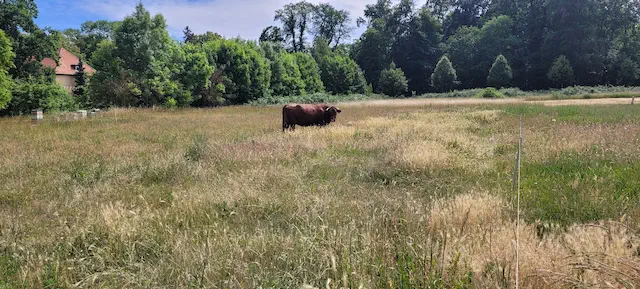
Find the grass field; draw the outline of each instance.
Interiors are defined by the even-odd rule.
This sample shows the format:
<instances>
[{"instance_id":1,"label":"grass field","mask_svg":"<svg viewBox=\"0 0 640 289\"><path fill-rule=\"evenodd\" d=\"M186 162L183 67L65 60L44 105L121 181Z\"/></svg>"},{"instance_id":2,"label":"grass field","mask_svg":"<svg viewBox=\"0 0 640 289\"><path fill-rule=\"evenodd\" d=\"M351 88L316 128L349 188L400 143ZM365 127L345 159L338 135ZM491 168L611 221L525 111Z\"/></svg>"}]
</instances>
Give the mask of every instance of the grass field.
<instances>
[{"instance_id":1,"label":"grass field","mask_svg":"<svg viewBox=\"0 0 640 289\"><path fill-rule=\"evenodd\" d=\"M386 100L382 102L345 104L337 123L325 128L300 128L294 133L281 133L281 107L235 107L201 110L111 110L100 118L71 122L46 121L34 125L26 118L0 119L0 288L508 288L515 285L516 196L511 187L520 113L525 118L520 237L520 284L522 288L636 288L640 286L640 105L545 106L538 103L481 102L423 104Z\"/></svg>"}]
</instances>

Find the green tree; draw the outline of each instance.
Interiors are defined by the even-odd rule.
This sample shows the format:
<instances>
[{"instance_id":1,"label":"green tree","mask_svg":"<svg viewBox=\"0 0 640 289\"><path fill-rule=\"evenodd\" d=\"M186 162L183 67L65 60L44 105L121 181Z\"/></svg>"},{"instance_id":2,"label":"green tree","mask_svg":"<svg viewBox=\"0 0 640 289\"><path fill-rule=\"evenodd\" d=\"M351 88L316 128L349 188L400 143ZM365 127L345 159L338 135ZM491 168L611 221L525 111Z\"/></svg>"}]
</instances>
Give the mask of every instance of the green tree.
<instances>
[{"instance_id":1,"label":"green tree","mask_svg":"<svg viewBox=\"0 0 640 289\"><path fill-rule=\"evenodd\" d=\"M312 56L306 53L299 52L294 54L296 59L297 64L301 73L301 77L305 85L305 89L306 93L313 93L320 92L324 90L324 86L320 74L320 70L316 62Z\"/></svg>"},{"instance_id":2,"label":"green tree","mask_svg":"<svg viewBox=\"0 0 640 289\"><path fill-rule=\"evenodd\" d=\"M390 49L392 42L388 34L376 28L370 27L363 34L358 41L354 44L353 51L353 57L357 63L365 73L366 80L372 84L374 90L378 90L378 83L381 71L388 65L390 56Z\"/></svg>"},{"instance_id":3,"label":"green tree","mask_svg":"<svg viewBox=\"0 0 640 289\"><path fill-rule=\"evenodd\" d=\"M282 33L282 29L276 26L269 26L263 30L259 39L260 42L267 42L282 43L285 41L284 37Z\"/></svg>"},{"instance_id":4,"label":"green tree","mask_svg":"<svg viewBox=\"0 0 640 289\"><path fill-rule=\"evenodd\" d=\"M409 90L419 93L424 93L429 91L431 87L427 78L432 74L440 53L439 42L441 38L441 25L431 13L428 9L422 8L418 14L412 16L407 24L407 33L402 34L398 39L394 45L392 58L404 72L408 78Z\"/></svg>"},{"instance_id":5,"label":"green tree","mask_svg":"<svg viewBox=\"0 0 640 289\"><path fill-rule=\"evenodd\" d=\"M363 94L367 92L368 85L364 74L356 62L345 54L341 54L339 50L332 51L327 40L323 37L319 37L315 39L312 54L318 65L322 82L327 91L334 94L340 94L359 93Z\"/></svg>"},{"instance_id":6,"label":"green tree","mask_svg":"<svg viewBox=\"0 0 640 289\"><path fill-rule=\"evenodd\" d=\"M125 18L116 28L113 34L113 42L104 39L90 60L98 71L91 81L91 98L103 106L115 105L124 106L144 106L161 105L171 98L177 101L180 106L188 105L192 98L191 94L179 81L179 75L183 69L185 59L184 53L176 42L172 41L166 29L165 19L160 15L152 16L140 3L133 14Z\"/></svg>"},{"instance_id":7,"label":"green tree","mask_svg":"<svg viewBox=\"0 0 640 289\"><path fill-rule=\"evenodd\" d=\"M512 70L508 63L507 59L503 55L499 55L496 59L489 72L489 75L487 80L488 86L498 88L507 87L505 86L509 85L513 77Z\"/></svg>"},{"instance_id":8,"label":"green tree","mask_svg":"<svg viewBox=\"0 0 640 289\"><path fill-rule=\"evenodd\" d=\"M404 73L401 69L396 67L395 63L392 63L389 69L384 69L381 73L379 86L380 92L386 95L394 97L398 97L406 94L408 90L408 83Z\"/></svg>"},{"instance_id":9,"label":"green tree","mask_svg":"<svg viewBox=\"0 0 640 289\"><path fill-rule=\"evenodd\" d=\"M185 43L189 43L193 42L195 38L195 34L193 32L187 25L183 31L183 40Z\"/></svg>"},{"instance_id":10,"label":"green tree","mask_svg":"<svg viewBox=\"0 0 640 289\"><path fill-rule=\"evenodd\" d=\"M553 83L555 87L563 88L574 84L575 79L574 76L574 71L569 61L566 56L562 55L555 60L547 75L549 80Z\"/></svg>"},{"instance_id":11,"label":"green tree","mask_svg":"<svg viewBox=\"0 0 640 289\"><path fill-rule=\"evenodd\" d=\"M313 28L313 33L315 37L323 37L327 40L329 44L334 44L335 48L344 40L348 38L353 29L350 25L351 21L350 13L345 10L338 10L330 4L324 3L316 6L314 8L312 20Z\"/></svg>"},{"instance_id":12,"label":"green tree","mask_svg":"<svg viewBox=\"0 0 640 289\"><path fill-rule=\"evenodd\" d=\"M277 10L275 14L274 20L282 22L283 27L282 31L285 37L285 40L291 42L291 50L295 52L301 52L306 50L306 35L309 31L310 24L314 7L314 5L305 1L300 1L302 2L287 4L281 9Z\"/></svg>"},{"instance_id":13,"label":"green tree","mask_svg":"<svg viewBox=\"0 0 640 289\"><path fill-rule=\"evenodd\" d=\"M453 61L456 72L462 88L470 88L474 87L474 79L477 75L476 69L478 54L476 45L480 36L480 29L476 27L461 27L458 31L447 40L446 53L451 57L451 61Z\"/></svg>"},{"instance_id":14,"label":"green tree","mask_svg":"<svg viewBox=\"0 0 640 289\"><path fill-rule=\"evenodd\" d=\"M188 43L182 47L184 54L183 67L177 74L178 80L183 86L187 90L198 100L201 96L211 85L211 77L215 69L209 62L206 53L200 49L200 47L196 45Z\"/></svg>"},{"instance_id":15,"label":"green tree","mask_svg":"<svg viewBox=\"0 0 640 289\"><path fill-rule=\"evenodd\" d=\"M632 86L636 84L638 79L639 79L639 75L640 71L639 72L638 64L634 62L631 59L627 58L622 61L620 67L619 76L617 82L620 85Z\"/></svg>"},{"instance_id":16,"label":"green tree","mask_svg":"<svg viewBox=\"0 0 640 289\"><path fill-rule=\"evenodd\" d=\"M11 41L6 35L4 31L0 30L0 111L6 108L11 100L11 93L12 81L7 71L14 66L13 61L16 53L13 53Z\"/></svg>"},{"instance_id":17,"label":"green tree","mask_svg":"<svg viewBox=\"0 0 640 289\"><path fill-rule=\"evenodd\" d=\"M99 43L107 39L112 40L113 33L120 22L112 22L104 20L100 20L98 21L87 21L81 24L80 30L72 29L68 29L63 32L67 38L67 41L73 42L68 45L71 46L76 46L79 52L78 56L83 56L83 58L89 60L92 58L93 54L98 48ZM69 51L73 52L75 51L71 50Z\"/></svg>"},{"instance_id":18,"label":"green tree","mask_svg":"<svg viewBox=\"0 0 640 289\"><path fill-rule=\"evenodd\" d=\"M443 56L437 64L433 74L431 76L431 82L433 87L439 92L451 92L457 83L457 76L456 72L447 56Z\"/></svg>"},{"instance_id":19,"label":"green tree","mask_svg":"<svg viewBox=\"0 0 640 289\"><path fill-rule=\"evenodd\" d=\"M282 96L301 95L305 93L305 82L303 81L301 72L296 61L296 57L291 54L283 52L275 58L272 67L272 81L271 86L273 95Z\"/></svg>"},{"instance_id":20,"label":"green tree","mask_svg":"<svg viewBox=\"0 0 640 289\"><path fill-rule=\"evenodd\" d=\"M545 8L548 12L543 45L543 60L547 68L557 55L563 55L574 65L573 69L575 73L570 84L576 83L580 85L595 85L602 80L604 69L604 62L606 54L607 33L613 33L607 29L600 31L600 26L605 26L606 20L602 19L601 0L556 0L545 2ZM553 83L557 85L563 84Z\"/></svg>"},{"instance_id":21,"label":"green tree","mask_svg":"<svg viewBox=\"0 0 640 289\"><path fill-rule=\"evenodd\" d=\"M239 40L229 40L220 38L203 44L203 49L210 63L216 67L216 71L220 73L223 78L224 90L225 92L224 97L227 103L234 104L240 104L269 95L269 90L271 78L271 73L268 61L263 55L260 47L252 43L246 42Z\"/></svg>"},{"instance_id":22,"label":"green tree","mask_svg":"<svg viewBox=\"0 0 640 289\"><path fill-rule=\"evenodd\" d=\"M87 85L85 72L84 63L80 60L74 77L75 79L75 86L73 90L73 94L78 102L82 107L88 107L92 105L92 104L87 97L88 96L87 91L86 85Z\"/></svg>"},{"instance_id":23,"label":"green tree","mask_svg":"<svg viewBox=\"0 0 640 289\"><path fill-rule=\"evenodd\" d=\"M355 93L364 94L367 88L367 84L361 69L358 66L352 59L345 55L335 54L325 58L321 67L321 73L323 82L327 91L334 94L346 94Z\"/></svg>"},{"instance_id":24,"label":"green tree","mask_svg":"<svg viewBox=\"0 0 640 289\"><path fill-rule=\"evenodd\" d=\"M96 70L96 72L90 79L89 92L89 96L95 106L101 107L116 106L124 107L137 105L141 92L137 84L135 84L132 74L125 69L121 59L116 56L116 45L111 41L105 40L99 44L92 57L91 62Z\"/></svg>"}]
</instances>

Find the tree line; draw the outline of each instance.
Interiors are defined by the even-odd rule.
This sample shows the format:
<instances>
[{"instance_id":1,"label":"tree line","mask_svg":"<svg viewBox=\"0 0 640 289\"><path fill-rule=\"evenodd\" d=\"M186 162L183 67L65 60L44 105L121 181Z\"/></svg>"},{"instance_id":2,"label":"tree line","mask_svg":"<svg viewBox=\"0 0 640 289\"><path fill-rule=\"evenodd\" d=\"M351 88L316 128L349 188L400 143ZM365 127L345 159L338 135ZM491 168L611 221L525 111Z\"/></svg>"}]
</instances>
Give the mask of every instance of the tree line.
<instances>
[{"instance_id":1,"label":"tree line","mask_svg":"<svg viewBox=\"0 0 640 289\"><path fill-rule=\"evenodd\" d=\"M152 16L140 3L133 13L121 21L87 21L78 29L59 31L37 27L33 21L39 12L33 0L0 1L0 114L20 114L36 107L57 111L81 107L136 106L211 106L246 103L265 97L290 96L323 92L335 94L365 94L374 92L396 97L480 87L517 87L527 91L576 85L638 85L640 50L640 0L429 0L420 8L411 0L381 0L366 6L363 17L356 20L357 25L367 28L357 39L351 39L354 28L351 15L328 4L314 5L304 1L285 5L274 13L274 24L264 29L257 42L237 38L227 39L213 32L195 34L186 26L181 42L170 38L163 15ZM98 70L90 77L78 72L75 91L70 95L55 84L53 72L39 64L44 57L55 58L58 47L64 47Z\"/></svg>"}]
</instances>

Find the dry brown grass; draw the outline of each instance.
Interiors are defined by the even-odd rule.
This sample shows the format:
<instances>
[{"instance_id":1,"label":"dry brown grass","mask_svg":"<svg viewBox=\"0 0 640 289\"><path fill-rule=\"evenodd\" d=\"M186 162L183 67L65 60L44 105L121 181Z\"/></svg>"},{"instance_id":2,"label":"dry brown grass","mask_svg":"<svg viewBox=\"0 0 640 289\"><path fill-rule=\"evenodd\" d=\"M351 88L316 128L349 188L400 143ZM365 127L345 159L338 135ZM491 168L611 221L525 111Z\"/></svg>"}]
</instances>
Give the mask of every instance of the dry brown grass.
<instances>
[{"instance_id":1,"label":"dry brown grass","mask_svg":"<svg viewBox=\"0 0 640 289\"><path fill-rule=\"evenodd\" d=\"M157 288L301 288L356 288L412 287L455 288L473 271L472 288L513 287L515 223L509 193L510 173L500 165L512 162L511 148L516 117L504 113L499 107L425 108L402 102L398 104L348 105L337 123L327 128L302 128L293 133L281 133L278 108L245 107L176 111L120 109L107 112L102 118L73 122L49 121L34 126L25 118L0 119L0 213L0 287ZM640 286L637 232L626 227L636 224L634 219L622 223L604 221L549 231L543 238L537 237L537 224L532 222L521 226L521 275L524 288ZM593 144L630 155L637 152L629 142L636 141L640 129L634 123L591 125L571 123L554 124L535 115L525 121L538 123L527 135L527 158L547 161L560 151L586 152Z\"/></svg>"}]
</instances>

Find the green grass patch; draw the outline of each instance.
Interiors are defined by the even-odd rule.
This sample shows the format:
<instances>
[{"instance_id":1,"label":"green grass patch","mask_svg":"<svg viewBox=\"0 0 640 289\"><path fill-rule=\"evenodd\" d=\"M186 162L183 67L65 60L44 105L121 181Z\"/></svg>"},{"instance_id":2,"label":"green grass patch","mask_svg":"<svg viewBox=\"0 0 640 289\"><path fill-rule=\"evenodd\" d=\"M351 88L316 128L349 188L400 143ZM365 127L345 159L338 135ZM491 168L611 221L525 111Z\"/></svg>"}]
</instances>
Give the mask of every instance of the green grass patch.
<instances>
[{"instance_id":1,"label":"green grass patch","mask_svg":"<svg viewBox=\"0 0 640 289\"><path fill-rule=\"evenodd\" d=\"M525 116L543 116L548 117L560 122L568 122L580 124L599 123L622 123L635 122L640 120L640 106L625 105L589 106L555 106L533 105L511 105L503 107L504 111L510 114L517 115L523 114Z\"/></svg>"},{"instance_id":2,"label":"green grass patch","mask_svg":"<svg viewBox=\"0 0 640 289\"><path fill-rule=\"evenodd\" d=\"M636 160L623 161L612 158L595 158L591 155L572 153L566 153L556 159L540 163L528 163L523 165L522 196L521 202L523 211L530 222L538 220L556 222L566 225L591 222L609 219L617 219L640 204L640 161Z\"/></svg>"}]
</instances>

